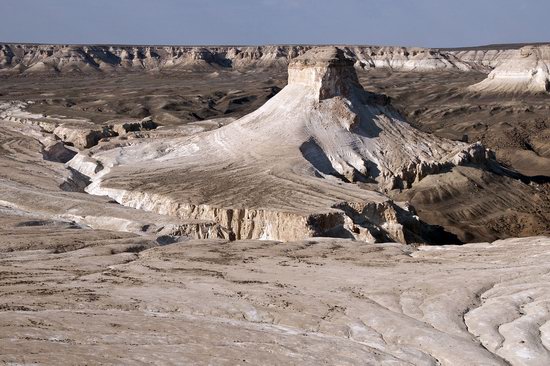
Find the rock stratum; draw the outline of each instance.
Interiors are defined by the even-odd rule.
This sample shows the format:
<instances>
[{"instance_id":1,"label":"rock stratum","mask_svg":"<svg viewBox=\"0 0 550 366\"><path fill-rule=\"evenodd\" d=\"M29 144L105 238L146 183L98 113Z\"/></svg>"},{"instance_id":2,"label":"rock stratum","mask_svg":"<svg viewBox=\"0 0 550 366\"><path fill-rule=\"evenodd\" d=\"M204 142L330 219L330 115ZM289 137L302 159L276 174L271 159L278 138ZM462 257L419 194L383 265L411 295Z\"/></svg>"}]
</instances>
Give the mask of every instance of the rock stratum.
<instances>
[{"instance_id":1,"label":"rock stratum","mask_svg":"<svg viewBox=\"0 0 550 366\"><path fill-rule=\"evenodd\" d=\"M126 46L104 45L44 45L22 44L0 44L0 74L51 74L99 72L151 71L192 70L208 69L213 67L241 70L281 67L286 68L290 60L303 54L316 46L305 45L295 46L280 45L266 46L219 46L197 47L175 46ZM347 46L344 49L347 57L353 59L357 68L385 68L404 71L425 71L444 70L477 71L488 72L504 62L519 58L521 53L516 49L490 48L492 47L452 50L432 49L415 47Z\"/></svg>"},{"instance_id":2,"label":"rock stratum","mask_svg":"<svg viewBox=\"0 0 550 366\"><path fill-rule=\"evenodd\" d=\"M0 44L0 76L14 76L121 73L132 72L189 72L222 70L253 71L278 69L285 70L291 60L316 47L311 45L235 46L211 46L207 47L169 46L66 45ZM480 72L488 74L487 80L469 87L470 91L490 93L547 93L550 88L550 45L538 44L521 47L502 48L490 46L466 49L434 49L413 47L349 46L342 47L346 57L352 60L356 68L366 70L377 68L399 71L429 72L442 71Z\"/></svg>"},{"instance_id":3,"label":"rock stratum","mask_svg":"<svg viewBox=\"0 0 550 366\"><path fill-rule=\"evenodd\" d=\"M291 62L288 73L288 85L258 110L224 127L189 137L141 141L121 147L94 149L79 153L67 165L89 178L92 183L85 189L89 194L109 196L122 205L186 219L210 220L219 225L219 236L236 239L294 240L314 236L334 236L351 237L368 241L393 240L404 242L418 240L422 237L424 228L408 205L395 203L381 192L397 189L409 188L429 174L441 173L455 166L470 164L484 164L493 157L481 144L469 144L442 139L420 132L409 125L391 105L386 97L366 92L359 83L352 61L345 57L344 50L333 47L312 49Z\"/></svg>"}]
</instances>

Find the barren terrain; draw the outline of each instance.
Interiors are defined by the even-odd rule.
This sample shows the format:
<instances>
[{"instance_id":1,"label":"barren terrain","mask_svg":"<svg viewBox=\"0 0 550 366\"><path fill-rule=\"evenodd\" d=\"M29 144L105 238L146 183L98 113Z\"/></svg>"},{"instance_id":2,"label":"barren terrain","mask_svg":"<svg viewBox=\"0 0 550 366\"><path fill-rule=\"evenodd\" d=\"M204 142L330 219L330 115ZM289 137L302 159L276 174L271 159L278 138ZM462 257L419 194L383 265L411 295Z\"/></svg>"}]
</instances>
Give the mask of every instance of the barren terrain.
<instances>
[{"instance_id":1,"label":"barren terrain","mask_svg":"<svg viewBox=\"0 0 550 366\"><path fill-rule=\"evenodd\" d=\"M550 120L548 85L548 46L507 45L455 50L360 46L315 48L311 46L188 47L1 45L0 52L0 361L6 364L238 364L545 365L550 363L548 278L550 249Z\"/></svg>"}]
</instances>

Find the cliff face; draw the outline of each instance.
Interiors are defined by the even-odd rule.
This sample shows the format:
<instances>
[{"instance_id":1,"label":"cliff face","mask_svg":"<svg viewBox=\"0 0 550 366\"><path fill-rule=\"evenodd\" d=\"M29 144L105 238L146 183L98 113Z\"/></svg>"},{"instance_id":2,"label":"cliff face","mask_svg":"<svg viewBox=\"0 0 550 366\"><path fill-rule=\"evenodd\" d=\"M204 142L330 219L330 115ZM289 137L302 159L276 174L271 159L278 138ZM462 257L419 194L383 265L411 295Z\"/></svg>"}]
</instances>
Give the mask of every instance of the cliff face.
<instances>
[{"instance_id":1,"label":"cliff face","mask_svg":"<svg viewBox=\"0 0 550 366\"><path fill-rule=\"evenodd\" d=\"M153 70L199 69L212 67L233 68L254 67L286 65L289 59L306 51L307 47L297 46L237 47L187 47L169 46L163 47L141 46L117 46L85 45L81 46L67 45L27 45L5 44L0 46L0 72L5 73L22 74L39 73L98 72L119 72Z\"/></svg>"},{"instance_id":2,"label":"cliff face","mask_svg":"<svg viewBox=\"0 0 550 366\"><path fill-rule=\"evenodd\" d=\"M278 67L283 69L287 67L290 60L301 55L313 47L308 45L234 46L189 47L183 46L123 46L101 45L42 45L20 44L0 44L0 75L44 73L59 74L59 73L120 72L149 70L154 71L164 70L226 68L239 70L251 68L257 69ZM352 59L357 68L387 68L406 71L458 70L464 71L475 70L488 72L503 61L514 57L518 50L462 50L454 51L420 48L365 46L349 46L343 48L348 58Z\"/></svg>"},{"instance_id":3,"label":"cliff face","mask_svg":"<svg viewBox=\"0 0 550 366\"><path fill-rule=\"evenodd\" d=\"M354 63L352 59L345 57L344 53L341 49L331 48L327 48L308 52L311 53L315 52L315 57L304 55L291 60L288 70L288 84L301 86L305 88L311 88L317 91L319 100L326 99L338 96L351 97L355 89L361 88L357 75L353 67Z\"/></svg>"}]
</instances>

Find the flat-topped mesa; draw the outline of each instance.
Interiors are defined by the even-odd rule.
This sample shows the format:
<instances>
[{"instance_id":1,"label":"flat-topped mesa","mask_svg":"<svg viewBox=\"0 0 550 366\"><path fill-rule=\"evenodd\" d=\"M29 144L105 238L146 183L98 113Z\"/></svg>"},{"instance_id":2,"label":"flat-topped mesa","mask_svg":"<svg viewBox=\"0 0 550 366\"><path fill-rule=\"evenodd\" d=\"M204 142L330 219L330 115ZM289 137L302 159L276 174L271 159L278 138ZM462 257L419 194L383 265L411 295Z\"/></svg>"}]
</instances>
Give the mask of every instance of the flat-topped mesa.
<instances>
[{"instance_id":1,"label":"flat-topped mesa","mask_svg":"<svg viewBox=\"0 0 550 366\"><path fill-rule=\"evenodd\" d=\"M319 100L327 99L337 96L350 97L352 93L353 89L362 89L357 77L353 60L346 57L342 49L335 47L320 47L309 50L301 56L291 60L288 70L288 85L301 85L309 87L319 91Z\"/></svg>"}]
</instances>

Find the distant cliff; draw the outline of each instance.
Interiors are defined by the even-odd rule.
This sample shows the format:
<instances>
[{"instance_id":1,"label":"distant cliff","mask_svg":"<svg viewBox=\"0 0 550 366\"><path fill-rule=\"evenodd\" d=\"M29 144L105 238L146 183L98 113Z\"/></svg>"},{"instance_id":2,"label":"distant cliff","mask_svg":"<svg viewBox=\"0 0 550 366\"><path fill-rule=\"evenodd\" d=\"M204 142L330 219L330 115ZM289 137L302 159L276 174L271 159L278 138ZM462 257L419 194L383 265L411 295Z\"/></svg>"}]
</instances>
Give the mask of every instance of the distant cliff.
<instances>
[{"instance_id":1,"label":"distant cliff","mask_svg":"<svg viewBox=\"0 0 550 366\"><path fill-rule=\"evenodd\" d=\"M24 44L0 44L0 75L25 75L38 73L49 74L144 71L199 70L207 71L213 68L219 68L240 70L270 68L278 67L283 69L287 67L289 60L302 54L314 46L300 45L192 47L180 46L125 46L103 45L46 45ZM427 71L443 69L464 71L477 70L488 73L503 60L513 57L518 51L514 49L497 49L444 50L420 48L365 46L349 46L344 48L347 56L355 60L356 67L365 69L374 68L387 68L406 71Z\"/></svg>"}]
</instances>

